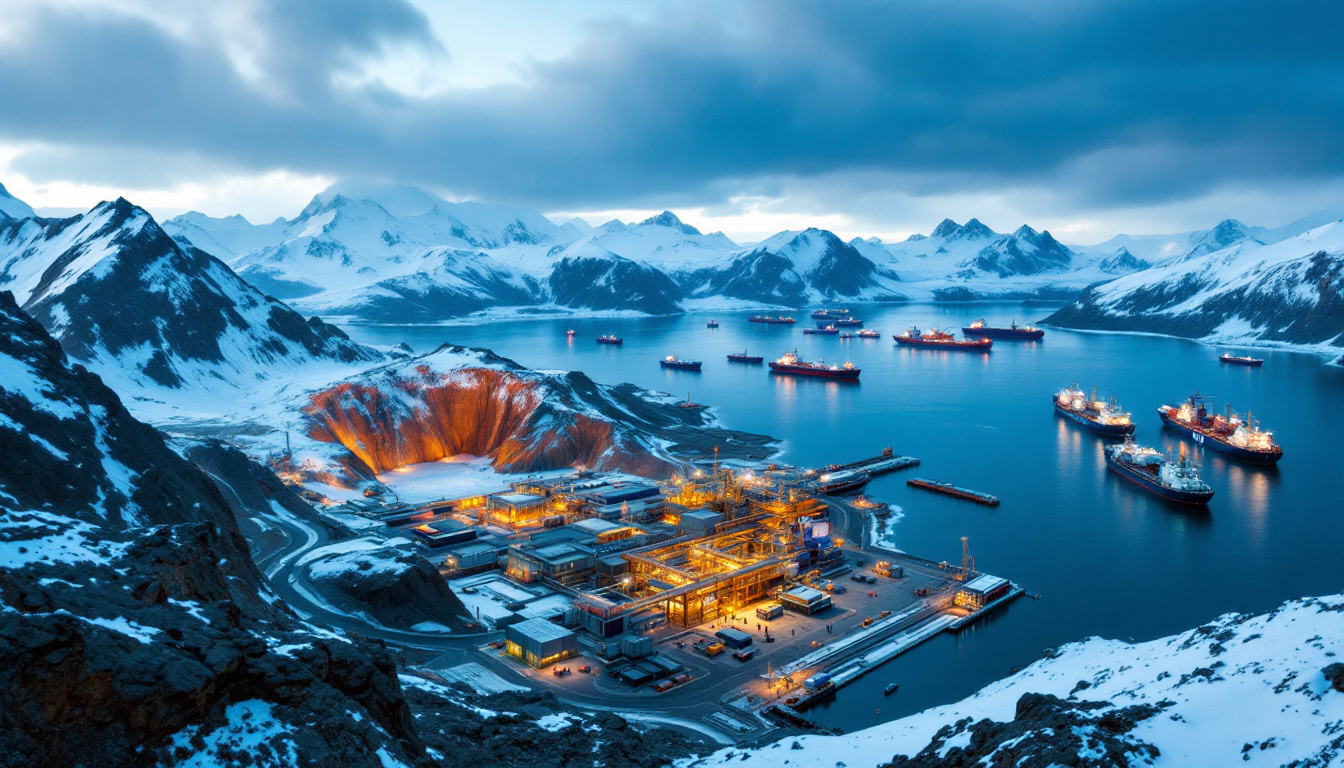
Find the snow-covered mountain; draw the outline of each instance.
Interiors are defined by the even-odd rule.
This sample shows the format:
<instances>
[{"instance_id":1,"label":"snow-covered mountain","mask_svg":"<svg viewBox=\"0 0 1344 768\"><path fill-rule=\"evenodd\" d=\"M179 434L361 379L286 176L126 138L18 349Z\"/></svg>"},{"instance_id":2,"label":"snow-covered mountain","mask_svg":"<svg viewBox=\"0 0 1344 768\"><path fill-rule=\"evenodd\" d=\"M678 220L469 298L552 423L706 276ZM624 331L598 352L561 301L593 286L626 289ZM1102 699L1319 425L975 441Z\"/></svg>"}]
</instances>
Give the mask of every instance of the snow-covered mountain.
<instances>
[{"instance_id":1,"label":"snow-covered mountain","mask_svg":"<svg viewBox=\"0 0 1344 768\"><path fill-rule=\"evenodd\" d=\"M33 209L22 201L14 197L0 183L0 220L29 218L35 215Z\"/></svg>"},{"instance_id":2,"label":"snow-covered mountain","mask_svg":"<svg viewBox=\"0 0 1344 768\"><path fill-rule=\"evenodd\" d=\"M1285 344L1331 350L1344 346L1344 222L1334 222L1268 245L1240 235L1244 228L1219 226L1186 254L1142 271L1090 288L1080 299L1051 315L1045 322L1056 326L1089 329L1151 332L1218 342ZM1235 244L1212 251L1207 250L1228 239Z\"/></svg>"},{"instance_id":3,"label":"snow-covered mountain","mask_svg":"<svg viewBox=\"0 0 1344 768\"><path fill-rule=\"evenodd\" d=\"M167 236L148 213L123 199L100 204L85 214L65 219L0 220L0 289L12 291L20 305L57 337L68 354L106 376L124 393L141 387L204 390L241 389L262 380L291 374L296 368L317 363L336 365L370 364L382 355L350 341L340 330L317 319L307 319L238 278L225 264L201 250L185 247Z\"/></svg>"},{"instance_id":4,"label":"snow-covered mountain","mask_svg":"<svg viewBox=\"0 0 1344 768\"><path fill-rule=\"evenodd\" d=\"M806 765L843 765L852 768L958 768L962 766L996 766L1109 768L1113 766L1338 766L1344 756L1344 594L1292 601L1263 616L1230 614L1181 635L1138 644L1094 638L1049 652L1034 664L960 702L841 736L803 736L755 749L725 749L706 758L678 762L683 768L737 765L778 768Z\"/></svg>"}]
</instances>

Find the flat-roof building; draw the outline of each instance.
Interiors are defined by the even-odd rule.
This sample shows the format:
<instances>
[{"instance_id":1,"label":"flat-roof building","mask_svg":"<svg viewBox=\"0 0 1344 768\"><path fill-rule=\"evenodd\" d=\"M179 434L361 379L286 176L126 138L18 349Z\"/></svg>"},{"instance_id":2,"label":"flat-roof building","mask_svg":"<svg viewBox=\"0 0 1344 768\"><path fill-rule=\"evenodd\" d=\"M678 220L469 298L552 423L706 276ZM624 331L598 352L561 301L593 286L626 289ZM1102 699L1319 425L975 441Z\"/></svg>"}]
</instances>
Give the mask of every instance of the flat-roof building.
<instances>
[{"instance_id":1,"label":"flat-roof building","mask_svg":"<svg viewBox=\"0 0 1344 768\"><path fill-rule=\"evenodd\" d=\"M1005 579L987 574L982 575L963 585L957 592L954 598L954 605L970 610L976 610L1008 593L1012 585Z\"/></svg>"},{"instance_id":2,"label":"flat-roof building","mask_svg":"<svg viewBox=\"0 0 1344 768\"><path fill-rule=\"evenodd\" d=\"M523 661L532 667L540 669L578 654L578 643L576 633L543 619L529 619L508 625L505 629L505 647L508 654Z\"/></svg>"},{"instance_id":3,"label":"flat-roof building","mask_svg":"<svg viewBox=\"0 0 1344 768\"><path fill-rule=\"evenodd\" d=\"M821 612L831 607L832 602L830 596L823 592L806 586L799 586L784 592L780 596L780 604L785 608L809 615Z\"/></svg>"}]
</instances>

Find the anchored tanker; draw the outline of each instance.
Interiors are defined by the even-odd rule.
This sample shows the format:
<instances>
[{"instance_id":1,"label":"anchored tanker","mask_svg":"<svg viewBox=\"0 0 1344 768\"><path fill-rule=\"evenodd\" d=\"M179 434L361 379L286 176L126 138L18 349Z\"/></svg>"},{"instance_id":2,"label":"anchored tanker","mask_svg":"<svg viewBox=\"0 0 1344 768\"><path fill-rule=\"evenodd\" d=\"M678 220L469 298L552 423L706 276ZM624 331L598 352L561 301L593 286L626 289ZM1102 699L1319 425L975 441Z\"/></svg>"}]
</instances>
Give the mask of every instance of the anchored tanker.
<instances>
[{"instance_id":1,"label":"anchored tanker","mask_svg":"<svg viewBox=\"0 0 1344 768\"><path fill-rule=\"evenodd\" d=\"M1262 430L1256 425L1250 411L1245 422L1228 406L1226 415L1209 415L1208 408L1213 400L1196 392L1178 407L1163 405L1157 409L1165 425L1203 446L1235 458L1262 464L1274 464L1283 456L1283 449L1274 442L1272 432Z\"/></svg>"},{"instance_id":2,"label":"anchored tanker","mask_svg":"<svg viewBox=\"0 0 1344 768\"><path fill-rule=\"evenodd\" d=\"M935 328L923 333L918 327L912 327L905 332L893 337L897 344L903 346L969 351L978 351L989 352L992 346L992 340L983 338L956 340L954 335L939 330Z\"/></svg>"},{"instance_id":3,"label":"anchored tanker","mask_svg":"<svg viewBox=\"0 0 1344 768\"><path fill-rule=\"evenodd\" d=\"M777 373L800 375L857 381L861 370L848 361L841 365L826 365L823 360L815 363L799 360L796 352L786 353L776 360L769 363L770 369Z\"/></svg>"},{"instance_id":4,"label":"anchored tanker","mask_svg":"<svg viewBox=\"0 0 1344 768\"><path fill-rule=\"evenodd\" d=\"M1099 400L1094 386L1090 399L1075 383L1068 387L1057 392L1052 401L1056 412L1085 427L1099 434L1118 437L1131 435L1135 428L1129 413L1123 411L1114 397L1104 402Z\"/></svg>"},{"instance_id":5,"label":"anchored tanker","mask_svg":"<svg viewBox=\"0 0 1344 768\"><path fill-rule=\"evenodd\" d=\"M962 329L964 336L972 338L987 338L1013 340L1039 340L1045 335L1043 330L1033 326L1018 326L1014 320L1009 327L995 327L987 326L985 320L981 319Z\"/></svg>"},{"instance_id":6,"label":"anchored tanker","mask_svg":"<svg viewBox=\"0 0 1344 768\"><path fill-rule=\"evenodd\" d=\"M1124 443L1107 446L1105 450L1105 460L1109 468L1124 478L1163 498L1182 503L1201 505L1206 504L1214 495L1213 489L1200 478L1197 468L1182 455L1176 462L1172 461L1151 447L1140 446L1127 439Z\"/></svg>"}]
</instances>

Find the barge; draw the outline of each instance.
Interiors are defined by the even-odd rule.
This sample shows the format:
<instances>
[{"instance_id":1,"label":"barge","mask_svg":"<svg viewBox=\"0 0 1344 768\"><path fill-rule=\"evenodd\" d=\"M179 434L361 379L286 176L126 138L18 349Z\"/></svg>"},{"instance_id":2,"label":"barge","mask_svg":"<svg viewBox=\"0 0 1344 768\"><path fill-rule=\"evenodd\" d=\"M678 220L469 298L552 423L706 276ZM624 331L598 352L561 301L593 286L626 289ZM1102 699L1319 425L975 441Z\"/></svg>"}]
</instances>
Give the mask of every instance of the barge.
<instances>
[{"instance_id":1,"label":"barge","mask_svg":"<svg viewBox=\"0 0 1344 768\"><path fill-rule=\"evenodd\" d=\"M1178 407L1163 405L1157 409L1163 424L1202 446L1234 458L1266 465L1276 464L1283 455L1283 449L1274 442L1272 432L1260 429L1249 411L1244 422L1228 405L1226 415L1208 415L1212 399L1196 392Z\"/></svg>"},{"instance_id":2,"label":"barge","mask_svg":"<svg viewBox=\"0 0 1344 768\"><path fill-rule=\"evenodd\" d=\"M796 322L795 318L783 316L774 317L768 316L752 316L748 322L767 324L786 324L791 325Z\"/></svg>"},{"instance_id":3,"label":"barge","mask_svg":"<svg viewBox=\"0 0 1344 768\"><path fill-rule=\"evenodd\" d=\"M907 481L908 486L919 488L989 506L999 506L1000 501L996 496L989 494L955 486L949 483L921 478L915 478Z\"/></svg>"},{"instance_id":4,"label":"barge","mask_svg":"<svg viewBox=\"0 0 1344 768\"><path fill-rule=\"evenodd\" d=\"M1135 429L1130 414L1122 410L1114 397L1104 402L1098 399L1095 386L1089 399L1075 382L1070 387L1060 390L1052 399L1055 412L1094 432L1105 436L1120 437L1132 435Z\"/></svg>"},{"instance_id":5,"label":"barge","mask_svg":"<svg viewBox=\"0 0 1344 768\"><path fill-rule=\"evenodd\" d=\"M1014 340L1038 340L1043 338L1044 330L1033 326L1018 326L1014 320L1006 327L992 327L987 325L983 319L979 319L968 326L961 329L966 337Z\"/></svg>"},{"instance_id":6,"label":"barge","mask_svg":"<svg viewBox=\"0 0 1344 768\"><path fill-rule=\"evenodd\" d=\"M753 364L759 364L764 362L763 356L750 356L745 350L741 353L731 353L727 355L727 360L731 362L735 362Z\"/></svg>"},{"instance_id":7,"label":"barge","mask_svg":"<svg viewBox=\"0 0 1344 768\"><path fill-rule=\"evenodd\" d=\"M992 347L992 340L987 338L956 340L954 335L940 331L935 328L926 333L913 326L904 333L892 336L896 343L902 346L968 351L989 352Z\"/></svg>"},{"instance_id":8,"label":"barge","mask_svg":"<svg viewBox=\"0 0 1344 768\"><path fill-rule=\"evenodd\" d=\"M821 360L815 363L799 360L796 349L794 352L786 353L776 360L769 363L770 368L774 373L800 375L854 381L858 380L861 370L848 361L842 365L827 365Z\"/></svg>"},{"instance_id":9,"label":"barge","mask_svg":"<svg viewBox=\"0 0 1344 768\"><path fill-rule=\"evenodd\" d=\"M1151 447L1140 446L1127 439L1124 443L1111 445L1105 449L1105 460L1108 467L1123 478L1160 497L1176 502L1194 505L1205 505L1214 495L1213 489L1199 477L1197 468L1186 459L1183 452L1177 461L1172 461Z\"/></svg>"}]
</instances>

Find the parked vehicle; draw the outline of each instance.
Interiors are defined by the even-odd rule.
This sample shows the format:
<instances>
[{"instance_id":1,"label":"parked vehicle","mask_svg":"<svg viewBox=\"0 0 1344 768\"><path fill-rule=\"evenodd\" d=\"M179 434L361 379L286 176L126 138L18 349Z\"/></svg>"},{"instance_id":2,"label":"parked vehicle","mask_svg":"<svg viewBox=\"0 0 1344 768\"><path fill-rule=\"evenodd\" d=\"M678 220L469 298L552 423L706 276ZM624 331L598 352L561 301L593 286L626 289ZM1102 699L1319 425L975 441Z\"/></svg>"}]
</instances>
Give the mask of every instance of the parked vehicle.
<instances>
[{"instance_id":1,"label":"parked vehicle","mask_svg":"<svg viewBox=\"0 0 1344 768\"><path fill-rule=\"evenodd\" d=\"M669 680L662 680L651 685L650 687L657 692L662 693L674 687L673 681Z\"/></svg>"},{"instance_id":2,"label":"parked vehicle","mask_svg":"<svg viewBox=\"0 0 1344 768\"><path fill-rule=\"evenodd\" d=\"M740 662L746 662L752 659L755 654L755 649L751 648L747 648L736 651L731 655Z\"/></svg>"}]
</instances>

